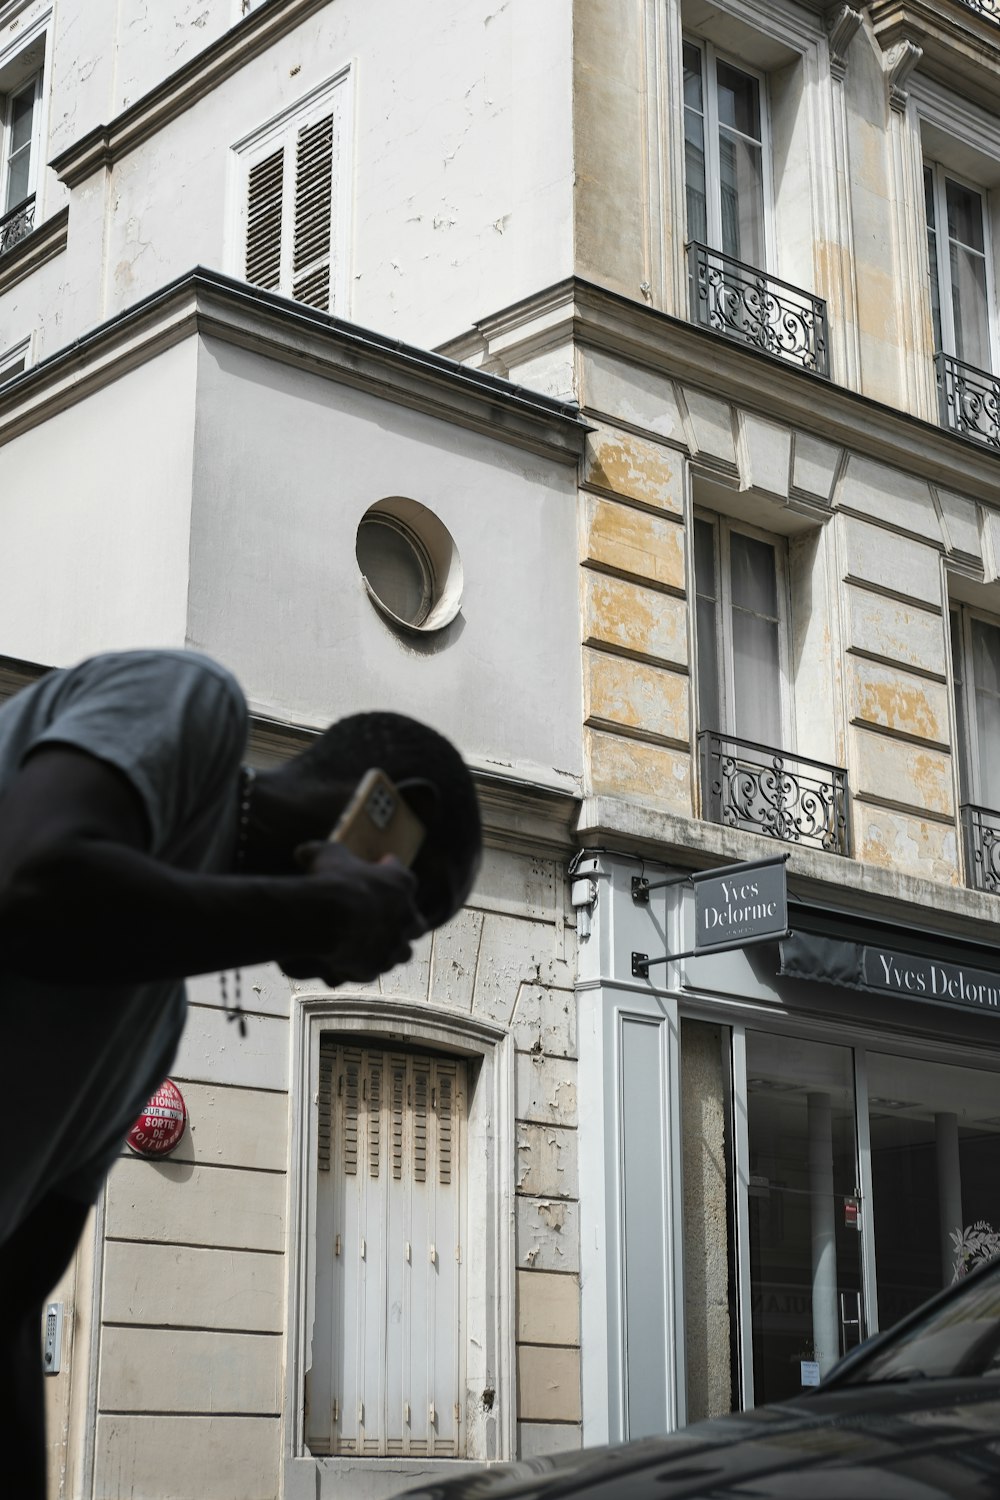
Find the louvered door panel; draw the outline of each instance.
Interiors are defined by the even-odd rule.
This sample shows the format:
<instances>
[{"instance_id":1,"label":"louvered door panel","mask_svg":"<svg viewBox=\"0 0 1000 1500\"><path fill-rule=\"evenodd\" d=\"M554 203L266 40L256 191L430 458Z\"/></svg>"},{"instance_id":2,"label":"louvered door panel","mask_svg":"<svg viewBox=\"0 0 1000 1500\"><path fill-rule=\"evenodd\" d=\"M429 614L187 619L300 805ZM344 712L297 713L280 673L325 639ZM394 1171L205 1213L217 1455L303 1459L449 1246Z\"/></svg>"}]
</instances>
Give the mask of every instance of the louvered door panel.
<instances>
[{"instance_id":1,"label":"louvered door panel","mask_svg":"<svg viewBox=\"0 0 1000 1500\"><path fill-rule=\"evenodd\" d=\"M282 232L285 150L280 148L251 167L248 176L248 191L245 268L246 279L253 285L275 291L281 286Z\"/></svg>"},{"instance_id":2,"label":"louvered door panel","mask_svg":"<svg viewBox=\"0 0 1000 1500\"><path fill-rule=\"evenodd\" d=\"M464 1448L460 1408L462 1398L461 1307L463 1270L460 1257L466 1070L458 1060L331 1045L322 1052L318 1104L319 1138L317 1223L328 1240L332 1225L333 1253L317 1274L314 1368L326 1360L330 1380L311 1378L307 1431L313 1453L459 1456ZM313 1408L323 1390L332 1418L325 1425ZM326 1115L330 1120L328 1146L323 1133ZM325 1153L331 1170L321 1168Z\"/></svg>"},{"instance_id":3,"label":"louvered door panel","mask_svg":"<svg viewBox=\"0 0 1000 1500\"><path fill-rule=\"evenodd\" d=\"M295 298L321 310L329 310L331 261L334 168L334 123L332 114L300 130L297 138L294 203L294 237L292 263L293 276L292 289Z\"/></svg>"}]
</instances>

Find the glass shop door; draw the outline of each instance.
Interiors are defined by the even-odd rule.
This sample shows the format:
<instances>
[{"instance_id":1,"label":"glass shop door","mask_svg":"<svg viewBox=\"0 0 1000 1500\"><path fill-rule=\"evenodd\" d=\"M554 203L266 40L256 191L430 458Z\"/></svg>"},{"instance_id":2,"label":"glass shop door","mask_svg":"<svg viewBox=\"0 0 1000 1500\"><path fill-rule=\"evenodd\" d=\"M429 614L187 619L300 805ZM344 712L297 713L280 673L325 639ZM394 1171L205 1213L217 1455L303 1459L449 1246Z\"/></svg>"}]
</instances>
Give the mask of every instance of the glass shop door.
<instances>
[{"instance_id":1,"label":"glass shop door","mask_svg":"<svg viewBox=\"0 0 1000 1500\"><path fill-rule=\"evenodd\" d=\"M817 1383L841 1357L865 1337L861 1222L853 1058L851 1048L745 1031L746 1080L746 1225L744 1243L748 1256L750 1328L754 1405L786 1399Z\"/></svg>"}]
</instances>

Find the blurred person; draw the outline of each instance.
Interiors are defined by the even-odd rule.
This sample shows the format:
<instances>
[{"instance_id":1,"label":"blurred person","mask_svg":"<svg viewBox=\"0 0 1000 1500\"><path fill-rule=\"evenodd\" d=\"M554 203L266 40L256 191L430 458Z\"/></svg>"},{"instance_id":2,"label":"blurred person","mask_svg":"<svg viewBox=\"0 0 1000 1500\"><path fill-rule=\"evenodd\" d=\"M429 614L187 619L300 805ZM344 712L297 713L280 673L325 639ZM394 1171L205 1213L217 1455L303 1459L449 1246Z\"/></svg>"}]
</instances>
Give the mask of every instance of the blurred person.
<instances>
[{"instance_id":1,"label":"blurred person","mask_svg":"<svg viewBox=\"0 0 1000 1500\"><path fill-rule=\"evenodd\" d=\"M341 720L281 767L256 773L243 763L249 719L242 690L225 668L192 651L107 654L47 675L0 707L0 1015L4 1080L0 1095L0 1430L6 1477L22 1500L45 1496L45 1465L41 1322L42 1303L69 1263L87 1215L135 1117L170 1070L185 1021L185 976L274 960L293 978L318 977L326 986L368 981L409 958L412 942L456 913L469 894L481 856L480 822L472 779L456 750L432 729L396 714L363 714ZM327 837L362 775L374 765L385 771L426 827L426 836L410 871L393 859L367 864Z\"/></svg>"}]
</instances>

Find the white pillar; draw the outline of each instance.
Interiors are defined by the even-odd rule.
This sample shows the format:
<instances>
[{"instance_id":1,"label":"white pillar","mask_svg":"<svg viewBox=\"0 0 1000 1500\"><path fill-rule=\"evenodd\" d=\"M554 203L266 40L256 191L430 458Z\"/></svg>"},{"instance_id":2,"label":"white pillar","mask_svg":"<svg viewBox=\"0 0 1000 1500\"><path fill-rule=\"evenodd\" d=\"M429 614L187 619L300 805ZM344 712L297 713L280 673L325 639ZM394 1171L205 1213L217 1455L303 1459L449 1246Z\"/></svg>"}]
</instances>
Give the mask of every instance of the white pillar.
<instances>
[{"instance_id":1,"label":"white pillar","mask_svg":"<svg viewBox=\"0 0 1000 1500\"><path fill-rule=\"evenodd\" d=\"M837 1299L837 1283L831 1099L827 1093L809 1092L808 1101L812 1273L812 1309L814 1356L819 1365L821 1375L825 1375L840 1356L840 1344Z\"/></svg>"},{"instance_id":2,"label":"white pillar","mask_svg":"<svg viewBox=\"0 0 1000 1500\"><path fill-rule=\"evenodd\" d=\"M940 1247L943 1285L948 1286L954 1278L955 1250L950 1231L963 1229L960 1157L957 1114L953 1112L939 1112L934 1115L939 1217Z\"/></svg>"}]
</instances>

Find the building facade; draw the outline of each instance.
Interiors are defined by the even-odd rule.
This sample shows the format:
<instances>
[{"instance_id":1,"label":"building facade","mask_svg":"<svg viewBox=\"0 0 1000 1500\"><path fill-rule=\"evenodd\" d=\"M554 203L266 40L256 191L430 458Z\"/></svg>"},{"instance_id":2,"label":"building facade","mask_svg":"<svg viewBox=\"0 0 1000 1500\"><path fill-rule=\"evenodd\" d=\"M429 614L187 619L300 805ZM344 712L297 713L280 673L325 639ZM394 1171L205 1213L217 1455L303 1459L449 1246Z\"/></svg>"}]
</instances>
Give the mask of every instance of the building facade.
<instances>
[{"instance_id":1,"label":"building facade","mask_svg":"<svg viewBox=\"0 0 1000 1500\"><path fill-rule=\"evenodd\" d=\"M434 1471L654 1432L792 1393L953 1276L1000 1228L994 1169L1000 1142L997 706L1000 696L1000 323L1000 14L992 0L507 0L384 0L220 0L200 7L10 0L0 6L3 204L0 220L1 680L4 691L93 650L159 644L209 650L241 677L254 715L250 758L272 764L338 714L383 703L434 720L474 765L487 824L488 859L470 907L378 985L328 993L264 969L243 975L247 1039L227 1028L214 975L192 982L190 1024L173 1075L190 1109L181 1147L158 1163L124 1152L63 1286L60 1369L48 1378L52 1496L385 1496ZM717 916L740 940L694 955L705 873L730 882ZM779 860L788 923L755 944L753 911Z\"/></svg>"}]
</instances>

